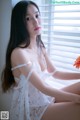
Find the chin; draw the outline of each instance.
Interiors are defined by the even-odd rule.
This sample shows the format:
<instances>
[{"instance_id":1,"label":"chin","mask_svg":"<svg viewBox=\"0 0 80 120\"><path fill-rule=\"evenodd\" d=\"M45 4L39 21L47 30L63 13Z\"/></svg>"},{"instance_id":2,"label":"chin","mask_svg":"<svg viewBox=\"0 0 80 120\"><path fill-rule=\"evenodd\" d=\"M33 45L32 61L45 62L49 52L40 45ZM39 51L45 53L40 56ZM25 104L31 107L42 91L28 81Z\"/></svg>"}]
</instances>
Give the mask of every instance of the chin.
<instances>
[{"instance_id":1,"label":"chin","mask_svg":"<svg viewBox=\"0 0 80 120\"><path fill-rule=\"evenodd\" d=\"M37 35L41 35L41 31L38 31L34 34Z\"/></svg>"}]
</instances>

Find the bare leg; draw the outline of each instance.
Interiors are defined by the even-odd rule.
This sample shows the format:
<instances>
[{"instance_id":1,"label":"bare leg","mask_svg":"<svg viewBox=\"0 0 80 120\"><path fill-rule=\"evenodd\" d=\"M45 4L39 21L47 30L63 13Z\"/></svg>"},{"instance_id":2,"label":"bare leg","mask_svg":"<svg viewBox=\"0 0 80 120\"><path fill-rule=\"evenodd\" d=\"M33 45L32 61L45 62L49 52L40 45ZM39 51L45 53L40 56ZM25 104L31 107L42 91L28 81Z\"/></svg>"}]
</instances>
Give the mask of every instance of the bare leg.
<instances>
[{"instance_id":1,"label":"bare leg","mask_svg":"<svg viewBox=\"0 0 80 120\"><path fill-rule=\"evenodd\" d=\"M73 84L63 88L61 89L64 91L73 93L78 94L80 95L80 82Z\"/></svg>"},{"instance_id":2,"label":"bare leg","mask_svg":"<svg viewBox=\"0 0 80 120\"><path fill-rule=\"evenodd\" d=\"M80 120L80 104L75 104L71 102L65 102L61 103L54 103L50 104L50 105L45 112L41 120Z\"/></svg>"},{"instance_id":3,"label":"bare leg","mask_svg":"<svg viewBox=\"0 0 80 120\"><path fill-rule=\"evenodd\" d=\"M51 103L45 112L41 120L80 120L80 104L76 104L71 102L59 102L58 100L58 103ZM74 94L79 94L80 96L80 82L76 83L67 87L61 89L67 92L76 93Z\"/></svg>"}]
</instances>

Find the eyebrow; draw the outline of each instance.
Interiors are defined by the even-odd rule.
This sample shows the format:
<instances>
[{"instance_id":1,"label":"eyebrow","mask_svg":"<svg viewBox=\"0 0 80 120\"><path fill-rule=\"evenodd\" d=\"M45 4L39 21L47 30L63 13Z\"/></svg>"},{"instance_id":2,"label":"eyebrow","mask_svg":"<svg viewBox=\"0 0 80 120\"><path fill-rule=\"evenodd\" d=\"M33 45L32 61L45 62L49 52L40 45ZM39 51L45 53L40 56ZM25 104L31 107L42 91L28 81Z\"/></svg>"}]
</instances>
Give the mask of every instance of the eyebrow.
<instances>
[{"instance_id":1,"label":"eyebrow","mask_svg":"<svg viewBox=\"0 0 80 120\"><path fill-rule=\"evenodd\" d=\"M37 11L33 14L39 13L39 11ZM26 16L30 15L31 14L27 13Z\"/></svg>"}]
</instances>

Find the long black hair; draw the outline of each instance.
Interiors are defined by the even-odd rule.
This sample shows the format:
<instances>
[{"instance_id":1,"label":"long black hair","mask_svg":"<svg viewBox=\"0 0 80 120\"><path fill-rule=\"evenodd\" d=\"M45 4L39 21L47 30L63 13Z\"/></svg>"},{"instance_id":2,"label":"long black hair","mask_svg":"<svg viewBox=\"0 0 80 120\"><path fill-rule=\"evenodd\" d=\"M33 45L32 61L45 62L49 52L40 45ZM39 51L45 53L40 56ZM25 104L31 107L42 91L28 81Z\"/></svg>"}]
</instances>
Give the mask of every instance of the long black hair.
<instances>
[{"instance_id":1,"label":"long black hair","mask_svg":"<svg viewBox=\"0 0 80 120\"><path fill-rule=\"evenodd\" d=\"M2 80L2 86L3 92L4 92L8 91L13 84L15 84L15 82L11 69L11 54L13 50L17 47L20 47L21 44L25 43L25 46L22 48L28 47L30 43L30 37L28 31L26 27L26 23L25 21L27 9L29 5L34 5L38 10L40 14L40 12L38 7L34 2L30 1L21 1L19 2L18 2L12 10L11 21L10 39L7 47L6 53L5 66L2 72L1 78ZM44 48L44 45L42 41L41 40L41 35L38 35L36 39L37 45L39 46L43 46Z\"/></svg>"}]
</instances>

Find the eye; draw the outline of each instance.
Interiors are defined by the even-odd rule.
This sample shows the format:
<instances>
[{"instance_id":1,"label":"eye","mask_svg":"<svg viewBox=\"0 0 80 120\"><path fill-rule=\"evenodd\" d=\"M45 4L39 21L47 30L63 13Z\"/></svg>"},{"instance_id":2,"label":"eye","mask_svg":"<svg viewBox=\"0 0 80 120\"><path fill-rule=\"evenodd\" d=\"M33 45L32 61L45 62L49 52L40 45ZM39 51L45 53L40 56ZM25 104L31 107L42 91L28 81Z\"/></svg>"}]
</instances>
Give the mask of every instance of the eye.
<instances>
[{"instance_id":1,"label":"eye","mask_svg":"<svg viewBox=\"0 0 80 120\"><path fill-rule=\"evenodd\" d=\"M31 19L28 17L26 17L26 20L29 21Z\"/></svg>"},{"instance_id":2,"label":"eye","mask_svg":"<svg viewBox=\"0 0 80 120\"><path fill-rule=\"evenodd\" d=\"M36 18L40 17L39 16L39 14L36 14Z\"/></svg>"}]
</instances>

